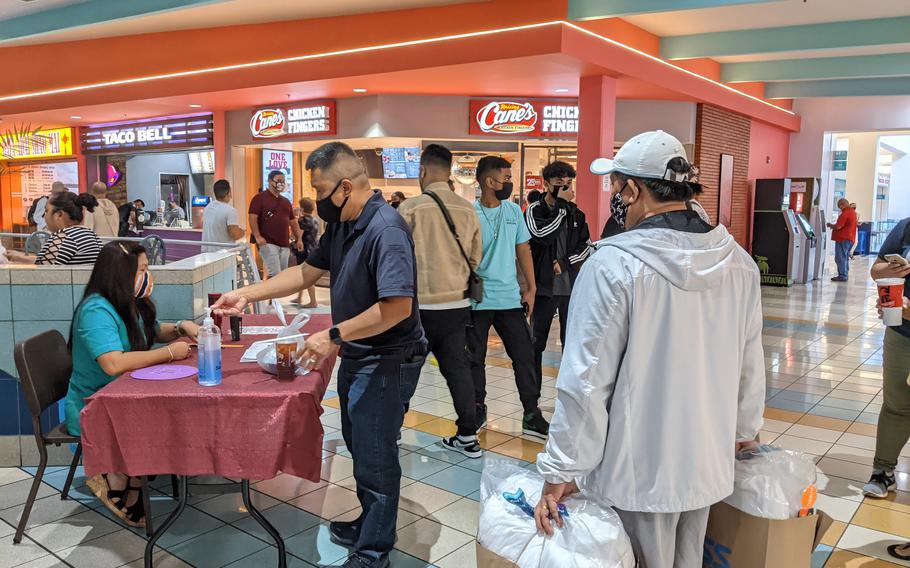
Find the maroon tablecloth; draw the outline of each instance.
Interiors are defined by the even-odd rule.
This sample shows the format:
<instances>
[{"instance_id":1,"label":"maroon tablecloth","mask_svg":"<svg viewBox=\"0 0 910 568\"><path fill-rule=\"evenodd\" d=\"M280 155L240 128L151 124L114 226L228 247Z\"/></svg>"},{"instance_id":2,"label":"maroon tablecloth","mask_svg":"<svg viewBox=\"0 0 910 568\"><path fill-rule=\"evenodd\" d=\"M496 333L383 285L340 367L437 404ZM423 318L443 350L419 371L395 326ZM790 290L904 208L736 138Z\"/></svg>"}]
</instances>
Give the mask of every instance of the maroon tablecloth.
<instances>
[{"instance_id":1,"label":"maroon tablecloth","mask_svg":"<svg viewBox=\"0 0 910 568\"><path fill-rule=\"evenodd\" d=\"M334 357L324 363L318 370L289 382L280 382L260 369L256 363L239 363L245 349L225 347L222 351L222 385L215 387L200 386L196 377L172 381L135 380L126 373L88 399L81 416L84 467L88 476L108 472L121 472L132 476L158 474L211 475L256 480L273 478L279 471L316 481L320 478L323 431L319 418L322 413L321 401L327 387L335 361ZM275 315L244 315L244 325L279 325ZM330 316L317 314L303 330L312 333L330 327ZM246 345L269 336L244 336L239 344ZM196 366L196 354L181 363ZM226 333L225 344L235 344Z\"/></svg>"}]
</instances>

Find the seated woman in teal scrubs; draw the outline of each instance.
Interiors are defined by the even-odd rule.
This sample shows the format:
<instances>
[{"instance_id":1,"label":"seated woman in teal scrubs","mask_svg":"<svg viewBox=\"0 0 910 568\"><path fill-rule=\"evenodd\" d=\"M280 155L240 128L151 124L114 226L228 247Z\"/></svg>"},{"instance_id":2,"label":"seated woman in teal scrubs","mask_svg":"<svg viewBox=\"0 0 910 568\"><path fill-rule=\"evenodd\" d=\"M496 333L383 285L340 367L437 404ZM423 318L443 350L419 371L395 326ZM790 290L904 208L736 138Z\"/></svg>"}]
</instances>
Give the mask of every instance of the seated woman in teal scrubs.
<instances>
[{"instance_id":1,"label":"seated woman in teal scrubs","mask_svg":"<svg viewBox=\"0 0 910 568\"><path fill-rule=\"evenodd\" d=\"M65 404L65 420L68 431L74 435L81 435L79 416L85 404L84 400L124 373L150 366L185 359L189 353L189 343L179 341L154 349L154 344L171 342L185 336L195 341L199 327L191 321L160 324L156 318L156 306L150 298L153 284L145 249L141 245L125 241L107 243L101 250L82 299L75 311L70 334L70 350L72 355L73 369ZM139 481L118 472L90 478L87 483L95 495L122 520L132 526L144 526L144 514Z\"/></svg>"}]
</instances>

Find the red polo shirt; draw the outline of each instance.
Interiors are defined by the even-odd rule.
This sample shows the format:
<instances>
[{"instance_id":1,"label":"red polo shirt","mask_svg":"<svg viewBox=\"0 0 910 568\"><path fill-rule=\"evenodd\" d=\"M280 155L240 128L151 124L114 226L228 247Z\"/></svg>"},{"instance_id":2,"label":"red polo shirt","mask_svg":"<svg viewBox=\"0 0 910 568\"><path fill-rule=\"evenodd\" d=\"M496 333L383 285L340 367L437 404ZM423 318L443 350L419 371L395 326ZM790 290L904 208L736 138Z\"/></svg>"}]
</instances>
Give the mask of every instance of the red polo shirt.
<instances>
[{"instance_id":1,"label":"red polo shirt","mask_svg":"<svg viewBox=\"0 0 910 568\"><path fill-rule=\"evenodd\" d=\"M291 204L284 196L274 196L270 190L266 189L252 198L248 213L257 215L260 235L269 243L286 248L290 246L289 234L290 230L289 222L295 221Z\"/></svg>"},{"instance_id":2,"label":"red polo shirt","mask_svg":"<svg viewBox=\"0 0 910 568\"><path fill-rule=\"evenodd\" d=\"M856 211L853 207L848 207L842 211L832 232L832 240L836 242L845 241L856 242L857 226L857 220Z\"/></svg>"}]
</instances>

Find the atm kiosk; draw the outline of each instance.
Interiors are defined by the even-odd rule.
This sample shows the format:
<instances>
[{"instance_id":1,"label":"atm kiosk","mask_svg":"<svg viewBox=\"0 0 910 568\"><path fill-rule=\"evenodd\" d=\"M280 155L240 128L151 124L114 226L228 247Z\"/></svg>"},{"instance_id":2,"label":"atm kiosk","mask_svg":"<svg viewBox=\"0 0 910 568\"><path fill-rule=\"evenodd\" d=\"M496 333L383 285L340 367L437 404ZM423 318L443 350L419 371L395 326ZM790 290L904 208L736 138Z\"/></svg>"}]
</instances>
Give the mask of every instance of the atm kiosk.
<instances>
[{"instance_id":1,"label":"atm kiosk","mask_svg":"<svg viewBox=\"0 0 910 568\"><path fill-rule=\"evenodd\" d=\"M803 250L803 269L806 282L810 282L823 276L828 237L826 221L824 211L820 209L819 202L821 183L817 178L791 178L791 208L799 215L805 217L800 223L802 231L808 238L808 245Z\"/></svg>"},{"instance_id":2,"label":"atm kiosk","mask_svg":"<svg viewBox=\"0 0 910 568\"><path fill-rule=\"evenodd\" d=\"M765 285L791 286L801 275L803 256L802 248L804 239L796 214L790 207L791 190L790 179L761 179L755 181L755 209L753 223L752 253L761 273L761 283Z\"/></svg>"},{"instance_id":3,"label":"atm kiosk","mask_svg":"<svg viewBox=\"0 0 910 568\"><path fill-rule=\"evenodd\" d=\"M813 229L807 218L801 213L795 213L800 233L800 241L801 258L799 264L799 270L795 282L798 283L807 283L812 281L817 278L816 273L816 264L815 260L817 252L817 239Z\"/></svg>"}]
</instances>

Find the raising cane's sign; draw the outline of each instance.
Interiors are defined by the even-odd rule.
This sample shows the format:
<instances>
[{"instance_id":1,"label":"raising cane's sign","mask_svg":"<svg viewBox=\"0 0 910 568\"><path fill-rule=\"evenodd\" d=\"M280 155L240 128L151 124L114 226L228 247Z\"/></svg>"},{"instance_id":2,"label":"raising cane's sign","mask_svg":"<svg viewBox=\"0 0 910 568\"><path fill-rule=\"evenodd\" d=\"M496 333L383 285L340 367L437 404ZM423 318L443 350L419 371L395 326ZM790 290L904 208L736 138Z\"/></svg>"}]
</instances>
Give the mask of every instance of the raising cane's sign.
<instances>
[{"instance_id":1,"label":"raising cane's sign","mask_svg":"<svg viewBox=\"0 0 910 568\"><path fill-rule=\"evenodd\" d=\"M336 106L335 101L322 101L320 102L304 102L287 105L268 107L254 110L250 120L250 132L254 139L271 139L289 137L299 137L325 135L332 135L336 133Z\"/></svg>"},{"instance_id":2,"label":"raising cane's sign","mask_svg":"<svg viewBox=\"0 0 910 568\"><path fill-rule=\"evenodd\" d=\"M578 130L578 106L576 101L550 100L499 99L495 100L470 100L469 133L473 135L500 136L518 135L525 137L576 138Z\"/></svg>"}]
</instances>

